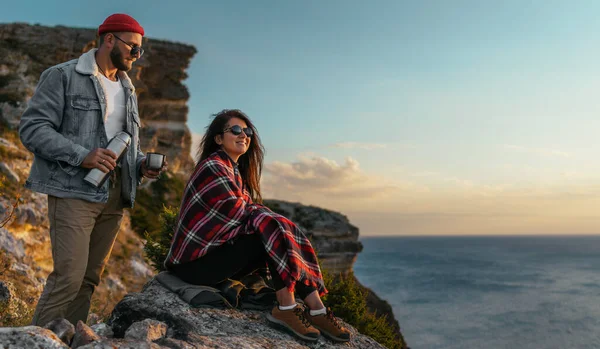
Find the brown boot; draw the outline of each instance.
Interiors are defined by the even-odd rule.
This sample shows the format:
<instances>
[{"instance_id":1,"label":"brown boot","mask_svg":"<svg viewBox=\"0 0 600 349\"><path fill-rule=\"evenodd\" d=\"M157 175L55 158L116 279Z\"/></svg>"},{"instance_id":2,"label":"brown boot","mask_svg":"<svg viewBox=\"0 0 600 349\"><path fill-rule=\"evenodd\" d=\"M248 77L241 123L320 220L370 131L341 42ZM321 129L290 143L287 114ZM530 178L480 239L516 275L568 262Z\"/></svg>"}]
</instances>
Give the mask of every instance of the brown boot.
<instances>
[{"instance_id":1,"label":"brown boot","mask_svg":"<svg viewBox=\"0 0 600 349\"><path fill-rule=\"evenodd\" d=\"M327 313L315 316L311 316L309 310L307 309L305 314L307 318L312 324L316 328L325 336L334 341L341 342L348 342L351 337L350 331L345 328L334 315L328 307L327 309Z\"/></svg>"},{"instance_id":2,"label":"brown boot","mask_svg":"<svg viewBox=\"0 0 600 349\"><path fill-rule=\"evenodd\" d=\"M312 326L310 322L306 319L303 306L297 305L296 307L290 310L280 310L278 306L275 306L272 310L270 314L267 314L268 321L277 326L287 331L304 340L314 342L318 341L319 331Z\"/></svg>"}]
</instances>

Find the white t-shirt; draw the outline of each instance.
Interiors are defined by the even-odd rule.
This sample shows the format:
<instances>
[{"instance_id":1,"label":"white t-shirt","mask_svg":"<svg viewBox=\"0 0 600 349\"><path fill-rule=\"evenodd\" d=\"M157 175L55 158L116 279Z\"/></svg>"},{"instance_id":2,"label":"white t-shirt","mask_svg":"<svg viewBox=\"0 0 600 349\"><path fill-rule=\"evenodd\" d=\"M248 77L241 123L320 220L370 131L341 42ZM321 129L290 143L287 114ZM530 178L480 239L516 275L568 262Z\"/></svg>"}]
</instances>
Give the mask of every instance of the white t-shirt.
<instances>
[{"instance_id":1,"label":"white t-shirt","mask_svg":"<svg viewBox=\"0 0 600 349\"><path fill-rule=\"evenodd\" d=\"M102 74L98 74L102 77L106 95L107 106L106 107L106 118L104 121L106 133L109 141L115 136L117 132L123 131L125 129L126 115L125 92L120 80L115 82L108 79Z\"/></svg>"}]
</instances>

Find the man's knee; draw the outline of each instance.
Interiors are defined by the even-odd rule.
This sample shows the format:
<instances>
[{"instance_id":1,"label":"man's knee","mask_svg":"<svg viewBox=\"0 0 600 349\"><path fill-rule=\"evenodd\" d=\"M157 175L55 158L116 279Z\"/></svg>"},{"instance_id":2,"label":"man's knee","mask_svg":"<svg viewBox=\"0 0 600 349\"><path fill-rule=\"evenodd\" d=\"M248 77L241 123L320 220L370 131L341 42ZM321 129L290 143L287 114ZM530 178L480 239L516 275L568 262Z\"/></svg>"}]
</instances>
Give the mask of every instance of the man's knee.
<instances>
[{"instance_id":1,"label":"man's knee","mask_svg":"<svg viewBox=\"0 0 600 349\"><path fill-rule=\"evenodd\" d=\"M51 289L51 297L54 298L57 296L68 301L70 301L76 297L83 283L85 274L85 270L80 269L62 270L57 270L55 269L48 279L52 278L53 287Z\"/></svg>"}]
</instances>

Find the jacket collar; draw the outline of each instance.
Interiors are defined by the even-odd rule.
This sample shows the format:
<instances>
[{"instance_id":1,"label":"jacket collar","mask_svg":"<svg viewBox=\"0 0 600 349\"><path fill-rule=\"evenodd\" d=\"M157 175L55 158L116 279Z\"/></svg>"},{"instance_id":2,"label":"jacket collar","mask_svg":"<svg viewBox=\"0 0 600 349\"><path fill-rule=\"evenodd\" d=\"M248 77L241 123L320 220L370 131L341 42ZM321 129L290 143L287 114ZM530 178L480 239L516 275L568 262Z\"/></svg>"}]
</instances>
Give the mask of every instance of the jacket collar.
<instances>
[{"instance_id":1,"label":"jacket collar","mask_svg":"<svg viewBox=\"0 0 600 349\"><path fill-rule=\"evenodd\" d=\"M78 73L88 75L93 75L97 77L100 73L95 59L95 54L98 50L94 48L80 56L75 69ZM118 74L119 78L123 86L133 91L135 90L134 86L126 72L118 70Z\"/></svg>"}]
</instances>

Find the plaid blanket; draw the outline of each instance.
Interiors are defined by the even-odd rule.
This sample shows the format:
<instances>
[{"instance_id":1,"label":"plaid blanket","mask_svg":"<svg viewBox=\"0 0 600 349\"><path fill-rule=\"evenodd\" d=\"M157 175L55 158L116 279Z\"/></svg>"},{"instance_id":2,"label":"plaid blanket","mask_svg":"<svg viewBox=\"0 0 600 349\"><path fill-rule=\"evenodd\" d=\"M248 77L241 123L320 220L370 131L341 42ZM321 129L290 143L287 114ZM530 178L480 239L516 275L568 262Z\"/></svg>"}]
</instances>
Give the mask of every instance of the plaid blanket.
<instances>
[{"instance_id":1,"label":"plaid blanket","mask_svg":"<svg viewBox=\"0 0 600 349\"><path fill-rule=\"evenodd\" d=\"M164 266L184 263L200 258L214 249L241 234L259 234L268 256L273 261L278 273L290 291L294 291L297 282L316 288L321 295L327 293L313 247L307 237L293 222L262 205L254 204L243 184L237 166L224 151L219 150L197 165L185 189L171 247Z\"/></svg>"}]
</instances>

